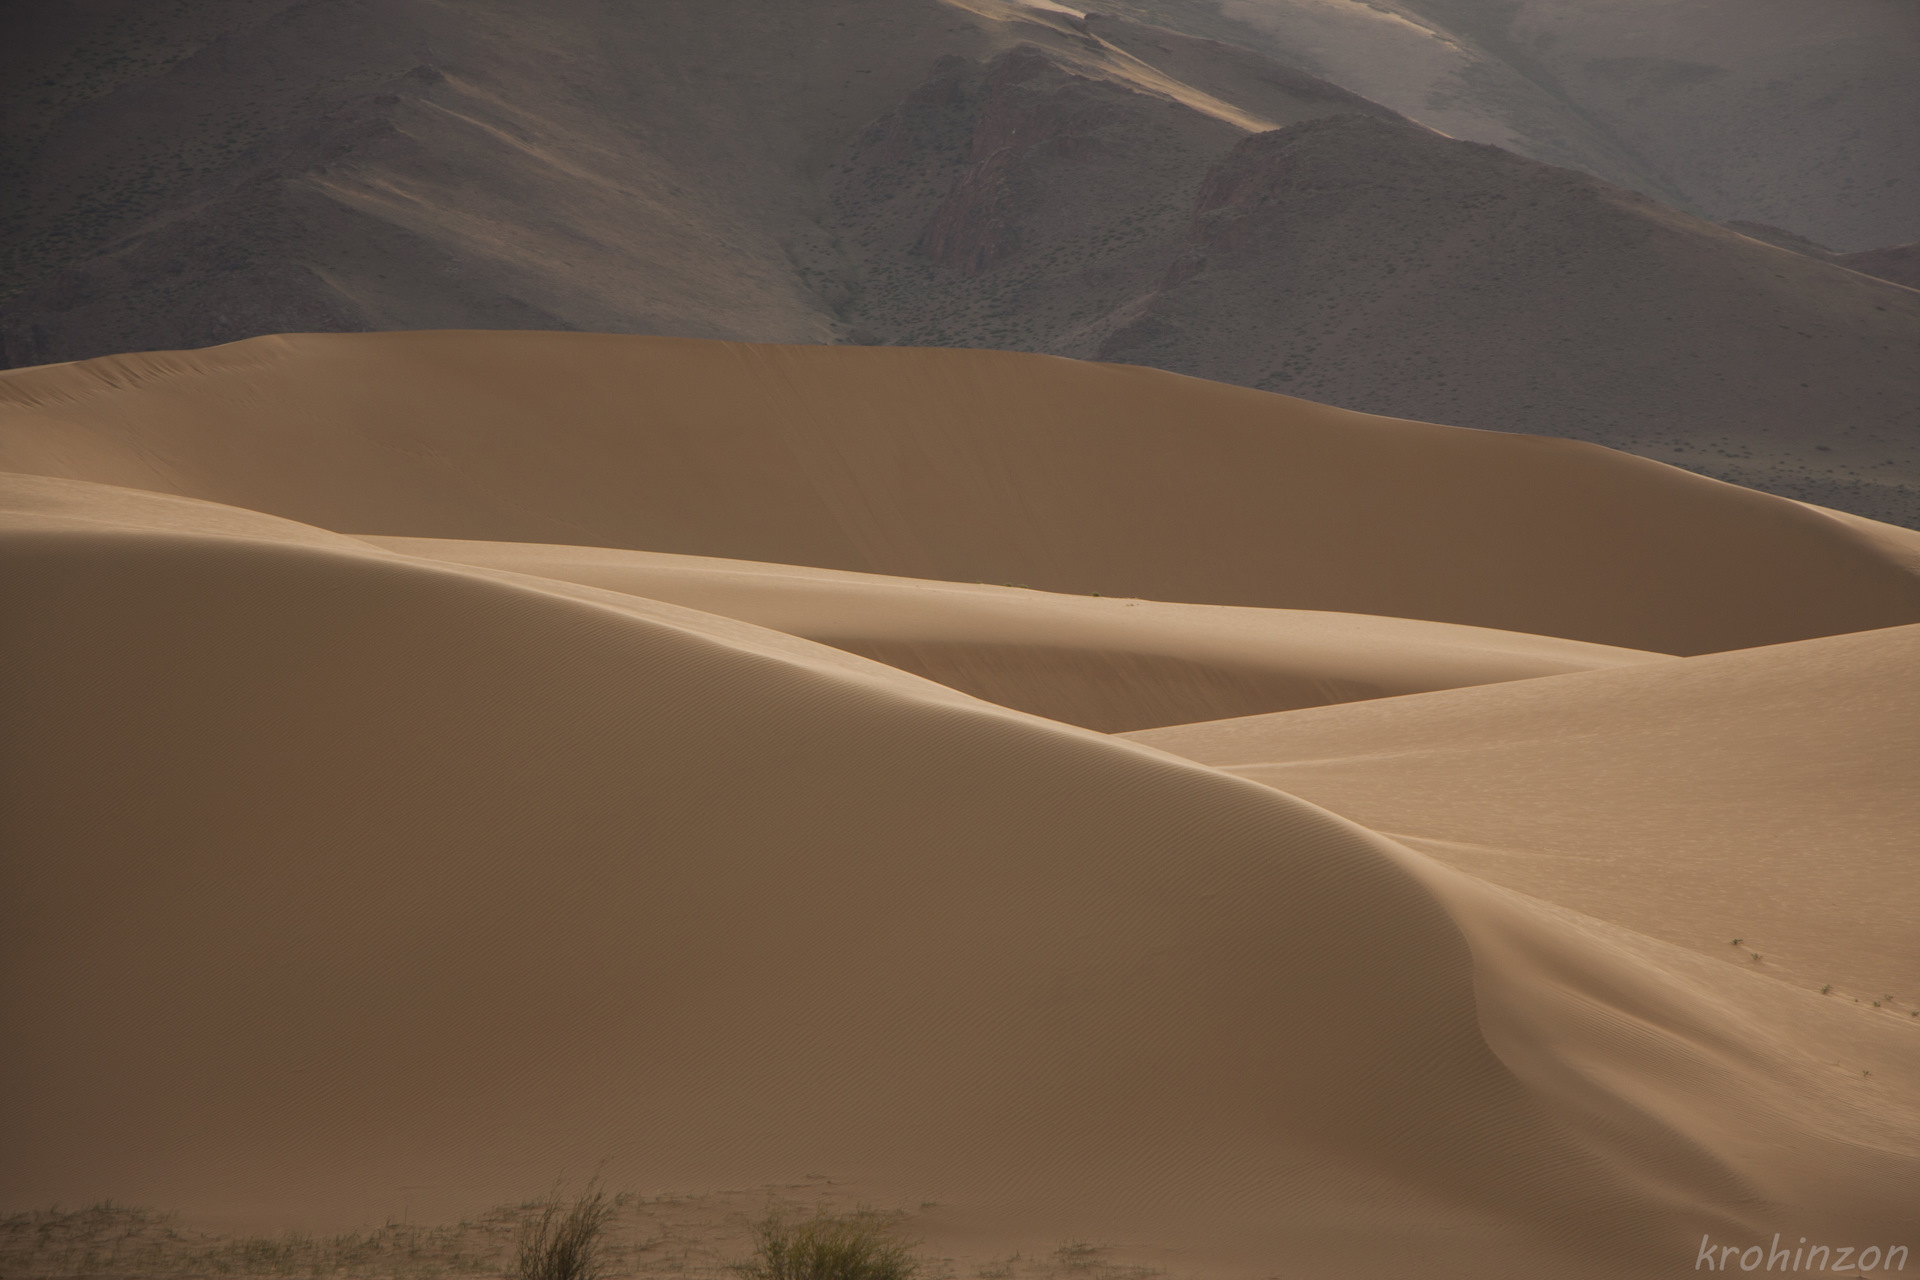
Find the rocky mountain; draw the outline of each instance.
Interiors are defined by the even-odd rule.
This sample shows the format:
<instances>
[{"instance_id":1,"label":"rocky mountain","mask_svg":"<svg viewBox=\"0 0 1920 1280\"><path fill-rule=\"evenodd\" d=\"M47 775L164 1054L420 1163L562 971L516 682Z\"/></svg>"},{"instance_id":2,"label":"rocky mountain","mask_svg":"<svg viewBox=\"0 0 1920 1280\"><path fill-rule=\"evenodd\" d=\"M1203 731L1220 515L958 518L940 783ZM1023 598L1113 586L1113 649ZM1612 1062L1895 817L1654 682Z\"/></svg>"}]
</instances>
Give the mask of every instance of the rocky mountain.
<instances>
[{"instance_id":1,"label":"rocky mountain","mask_svg":"<svg viewBox=\"0 0 1920 1280\"><path fill-rule=\"evenodd\" d=\"M1920 289L1920 241L1910 243L1835 255L1834 261L1853 270L1905 285L1910 288Z\"/></svg>"},{"instance_id":2,"label":"rocky mountain","mask_svg":"<svg viewBox=\"0 0 1920 1280\"><path fill-rule=\"evenodd\" d=\"M840 308L862 339L904 344L1006 347L1142 364L1390 415L1596 441L1751 486L1904 523L1920 519L1920 295L1802 252L1785 252L1580 173L1541 165L1497 148L1451 140L1385 112L1339 111L1236 137L1219 122L1189 120L1197 136L1182 148L1137 145L1173 124L1135 95L1115 94L1029 50L979 69L948 65L866 134L840 172L835 208L862 286Z\"/></svg>"},{"instance_id":3,"label":"rocky mountain","mask_svg":"<svg viewBox=\"0 0 1920 1280\"><path fill-rule=\"evenodd\" d=\"M642 9L582 0L530 6L503 0L95 0L5 20L5 296L0 298L0 359L16 367L128 350L202 346L268 332L448 328L566 329L790 341L998 347L1140 363L1401 416L1597 441L1772 491L1899 522L1920 522L1920 294L1681 214L1617 184L1441 134L1271 53L1119 17L979 0L653 0Z\"/></svg>"},{"instance_id":4,"label":"rocky mountain","mask_svg":"<svg viewBox=\"0 0 1920 1280\"><path fill-rule=\"evenodd\" d=\"M1744 221L1732 221L1725 225L1742 234L1788 250L1912 288L1920 288L1920 241L1849 253L1838 253L1815 241L1777 227Z\"/></svg>"},{"instance_id":5,"label":"rocky mountain","mask_svg":"<svg viewBox=\"0 0 1920 1280\"><path fill-rule=\"evenodd\" d=\"M1573 166L1709 219L1760 221L1854 251L1920 238L1920 26L1910 5L1880 0L1841 0L1813 6L1798 0L1106 0L1101 9L1246 44L1366 95L1448 135L1497 145L1555 165Z\"/></svg>"}]
</instances>

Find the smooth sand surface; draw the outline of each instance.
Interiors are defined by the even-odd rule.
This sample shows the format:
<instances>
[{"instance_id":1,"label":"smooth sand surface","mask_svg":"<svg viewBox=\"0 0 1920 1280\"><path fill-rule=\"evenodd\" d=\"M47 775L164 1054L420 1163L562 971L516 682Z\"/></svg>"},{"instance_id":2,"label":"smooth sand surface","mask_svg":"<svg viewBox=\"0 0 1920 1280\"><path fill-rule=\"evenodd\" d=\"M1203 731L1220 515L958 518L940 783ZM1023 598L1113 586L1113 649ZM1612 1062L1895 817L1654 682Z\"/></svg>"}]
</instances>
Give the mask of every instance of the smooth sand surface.
<instances>
[{"instance_id":1,"label":"smooth sand surface","mask_svg":"<svg viewBox=\"0 0 1920 1280\"><path fill-rule=\"evenodd\" d=\"M1600 668L1673 660L1665 655L1481 628L1372 616L1073 596L1005 586L953 583L605 548L370 537L363 540L404 554L610 589L730 617L860 654L1006 706L1089 728L1112 732Z\"/></svg>"},{"instance_id":2,"label":"smooth sand surface","mask_svg":"<svg viewBox=\"0 0 1920 1280\"><path fill-rule=\"evenodd\" d=\"M346 381L291 400L179 399L173 373L56 402L46 378L98 384L98 366L11 375L8 447L70 469L169 477L154 493L38 474L0 484L0 1027L0 1208L114 1199L264 1229L446 1219L590 1174L650 1194L832 1180L843 1194L898 1208L959 1273L1081 1239L1181 1276L1658 1277L1691 1268L1700 1238L1920 1244L1920 1062L1909 892L1913 626L1680 660L1633 654L1568 673L1114 736L997 705L803 634L843 616L869 639L891 626L962 647L1035 628L1091 648L1118 634L1225 655L1271 644L1275 669L1308 669L1312 655L1392 669L1463 660L1460 633L1383 618L1346 622L1151 608L1109 601L664 556L363 539L360 520L313 524L314 508L422 504L422 522L538 520L556 471L583 484L582 520L639 522L702 475L719 430L673 436L681 471L613 470L619 449L533 468L477 394L428 449L401 419L322 413ZM1832 632L1886 601L1859 584L1900 583L1899 550L1820 513L1680 477L1705 542L1782 549L1802 629ZM1670 583L1634 617L1673 628L1779 622L1763 605L1719 623ZM1164 565L1202 564L1222 503L1199 503L1165 526ZM1118 573L1118 521L1073 540L1062 514L1020 526ZM1349 789L1299 795L1259 772L1295 759L1350 762ZM688 539L717 538L744 499L706 488ZM1715 935L1735 924L1779 942L1778 960L1740 961ZM277 500L246 509L179 495L246 483ZM1446 442L1444 429L1340 417L1354 431ZM1569 648L1512 637L1481 642L1530 663ZM1654 507L1668 472L1626 459L1624 474ZM1852 565L1823 598L1792 574ZM885 395L847 374L843 405L887 404ZM933 498L896 508L895 536L916 529ZM815 439L783 456L853 467ZM805 393L807 356L769 356ZM1179 425L1204 443L1220 422L1198 411ZM688 343L738 364L754 351Z\"/></svg>"},{"instance_id":3,"label":"smooth sand surface","mask_svg":"<svg viewBox=\"0 0 1920 1280\"><path fill-rule=\"evenodd\" d=\"M1845 998L1896 996L1903 1021L1920 996L1920 663L1920 627L1909 626L1696 658L1624 672L1593 672L1497 688L1452 691L1373 703L1146 731L1138 740L1312 800L1482 878L1812 990L1831 984Z\"/></svg>"},{"instance_id":4,"label":"smooth sand surface","mask_svg":"<svg viewBox=\"0 0 1920 1280\"><path fill-rule=\"evenodd\" d=\"M1821 511L1594 446L1380 418L1144 369L988 351L768 346L629 336L494 332L286 336L204 350L119 357L0 373L0 468L202 497L348 533L603 546L1170 601L1377 614L1497 628L1668 653L1714 651L1920 621L1920 534L1879 525L1900 551Z\"/></svg>"},{"instance_id":5,"label":"smooth sand surface","mask_svg":"<svg viewBox=\"0 0 1920 1280\"><path fill-rule=\"evenodd\" d=\"M540 589L605 599L613 592L718 615L845 650L1005 706L1108 732L1569 672L1675 660L1670 656L1488 629L1384 617L1066 596L1018 588L936 582L788 566L602 548L349 536L221 504L86 482L0 473L0 520L142 531L249 536L445 561Z\"/></svg>"},{"instance_id":6,"label":"smooth sand surface","mask_svg":"<svg viewBox=\"0 0 1920 1280\"><path fill-rule=\"evenodd\" d=\"M1573 926L1280 792L1119 740L1003 710L819 645L629 595L544 587L306 539L133 528L115 512L92 529L73 513L8 520L8 766L9 864L6 993L7 1200L98 1195L269 1216L496 1198L524 1186L529 1170L604 1158L625 1176L726 1185L820 1169L944 1204L995 1240L1091 1234L1243 1271L1274 1249L1379 1270L1438 1253L1486 1274L1621 1274L1652 1266L1704 1229L1892 1230L1917 1166L1909 1131L1861 1112L1910 1085L1912 1029L1804 994L1783 1010L1747 989L1765 978L1676 960L1650 941ZM1816 1034L1879 1078L1808 1093L1798 1034ZM1475 946L1514 953L1507 965L1475 968Z\"/></svg>"}]
</instances>

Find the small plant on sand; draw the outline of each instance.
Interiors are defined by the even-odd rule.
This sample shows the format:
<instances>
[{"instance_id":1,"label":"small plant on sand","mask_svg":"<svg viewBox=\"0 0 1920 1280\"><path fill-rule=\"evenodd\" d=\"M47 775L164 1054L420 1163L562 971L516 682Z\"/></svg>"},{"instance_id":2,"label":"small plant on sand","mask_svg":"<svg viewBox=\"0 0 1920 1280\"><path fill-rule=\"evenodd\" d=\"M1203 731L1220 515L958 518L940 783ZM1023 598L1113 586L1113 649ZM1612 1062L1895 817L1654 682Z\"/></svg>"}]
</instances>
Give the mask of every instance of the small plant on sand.
<instances>
[{"instance_id":1,"label":"small plant on sand","mask_svg":"<svg viewBox=\"0 0 1920 1280\"><path fill-rule=\"evenodd\" d=\"M602 1245L615 1213L615 1204L593 1183L569 1205L563 1204L557 1189L535 1207L522 1229L518 1255L519 1280L602 1280L606 1273Z\"/></svg>"},{"instance_id":2,"label":"small plant on sand","mask_svg":"<svg viewBox=\"0 0 1920 1280\"><path fill-rule=\"evenodd\" d=\"M1074 1241L1062 1245L1055 1251L1054 1262L1059 1269L1071 1272L1087 1272L1101 1265L1106 1250L1085 1241Z\"/></svg>"},{"instance_id":3,"label":"small plant on sand","mask_svg":"<svg viewBox=\"0 0 1920 1280\"><path fill-rule=\"evenodd\" d=\"M791 1220L776 1210L751 1226L756 1251L752 1259L732 1265L742 1280L914 1280L920 1265L911 1253L912 1243L898 1239L892 1218L866 1210L844 1215L819 1213L808 1219Z\"/></svg>"}]
</instances>

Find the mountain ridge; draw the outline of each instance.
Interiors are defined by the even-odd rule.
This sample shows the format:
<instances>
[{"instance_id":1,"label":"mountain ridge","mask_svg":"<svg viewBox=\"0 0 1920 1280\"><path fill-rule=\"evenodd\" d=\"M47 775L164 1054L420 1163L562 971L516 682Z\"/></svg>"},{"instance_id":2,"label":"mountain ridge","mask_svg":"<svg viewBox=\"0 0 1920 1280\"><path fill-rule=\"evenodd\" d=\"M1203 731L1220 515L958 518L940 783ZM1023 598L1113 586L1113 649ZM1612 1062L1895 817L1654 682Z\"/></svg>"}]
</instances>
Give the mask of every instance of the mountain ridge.
<instances>
[{"instance_id":1,"label":"mountain ridge","mask_svg":"<svg viewBox=\"0 0 1920 1280\"><path fill-rule=\"evenodd\" d=\"M0 306L0 359L20 367L127 350L193 348L270 332L493 328L659 333L762 341L980 346L1135 361L1423 420L1592 440L1825 506L1920 526L1920 319L1911 290L1867 283L1837 262L1756 257L1757 245L1592 179L1449 139L1268 55L1115 17L934 0L653 5L643 28L580 0L532 13L506 4L359 6L309 0L261 8L179 0L203 43L106 23L103 46L41 85L12 155L10 289ZM1253 148L1290 148L1348 201L1269 193L1294 210L1292 252L1273 242L1236 260L1237 281L1189 268L1224 211L1196 208L1208 175ZM1553 208L1604 236L1574 245L1549 218L1507 219L1495 206ZM80 107L61 95L67 82L99 89ZM1288 141L1247 142L1278 126Z\"/></svg>"}]
</instances>

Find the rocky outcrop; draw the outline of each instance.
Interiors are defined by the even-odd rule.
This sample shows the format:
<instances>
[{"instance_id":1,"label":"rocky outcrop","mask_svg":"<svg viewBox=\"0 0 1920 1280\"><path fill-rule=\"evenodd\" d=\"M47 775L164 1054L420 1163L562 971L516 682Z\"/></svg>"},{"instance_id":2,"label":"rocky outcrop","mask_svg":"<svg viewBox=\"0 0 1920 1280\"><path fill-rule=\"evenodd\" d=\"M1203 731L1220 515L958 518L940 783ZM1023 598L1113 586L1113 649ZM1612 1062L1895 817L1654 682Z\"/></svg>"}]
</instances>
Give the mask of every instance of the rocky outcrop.
<instances>
[{"instance_id":1,"label":"rocky outcrop","mask_svg":"<svg viewBox=\"0 0 1920 1280\"><path fill-rule=\"evenodd\" d=\"M1021 244L1020 216L1029 197L1031 170L1042 160L1052 158L1068 161L1087 159L1100 145L1099 130L1113 118L1111 96L1127 92L1071 73L1035 49L1021 47L990 63L978 92L978 108L966 147L967 164L914 247L916 251L937 263L975 275L1015 252Z\"/></svg>"},{"instance_id":2,"label":"rocky outcrop","mask_svg":"<svg viewBox=\"0 0 1920 1280\"><path fill-rule=\"evenodd\" d=\"M1857 272L1911 288L1920 289L1920 241L1846 253L1836 252L1803 236L1763 223L1734 220L1722 224L1741 234L1808 257L1842 266Z\"/></svg>"},{"instance_id":3,"label":"rocky outcrop","mask_svg":"<svg viewBox=\"0 0 1920 1280\"><path fill-rule=\"evenodd\" d=\"M1835 262L1850 269L1914 289L1920 289L1920 241L1906 244L1836 255Z\"/></svg>"}]
</instances>

